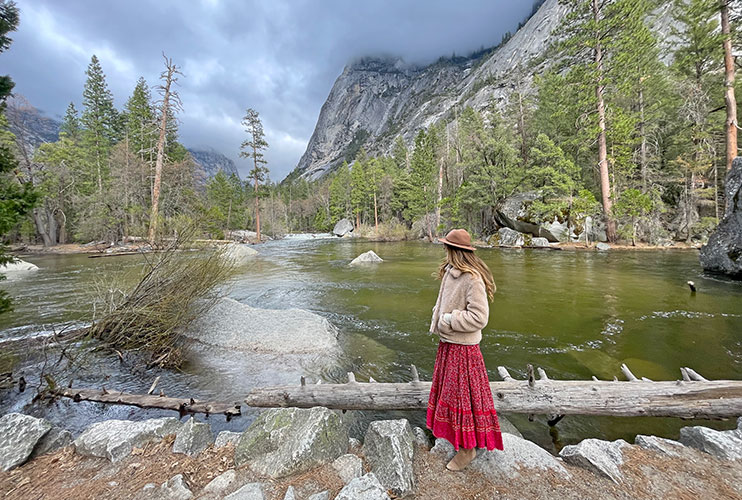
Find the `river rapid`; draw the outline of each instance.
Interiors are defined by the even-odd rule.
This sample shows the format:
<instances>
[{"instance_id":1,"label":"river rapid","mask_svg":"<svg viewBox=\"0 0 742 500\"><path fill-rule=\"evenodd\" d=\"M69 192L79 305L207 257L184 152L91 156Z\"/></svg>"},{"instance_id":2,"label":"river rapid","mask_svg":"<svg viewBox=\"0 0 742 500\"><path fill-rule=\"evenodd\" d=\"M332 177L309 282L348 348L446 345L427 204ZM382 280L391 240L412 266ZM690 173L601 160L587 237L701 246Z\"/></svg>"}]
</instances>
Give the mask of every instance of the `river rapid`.
<instances>
[{"instance_id":1,"label":"river rapid","mask_svg":"<svg viewBox=\"0 0 742 500\"><path fill-rule=\"evenodd\" d=\"M502 249L481 249L477 252L491 268L498 287L481 347L491 380L498 380L497 365L506 366L514 377L524 376L527 363L544 368L553 379L623 378L619 366L625 362L636 375L660 381L680 378L679 367L690 366L709 379L742 379L742 283L703 274L695 251L557 251ZM251 387L299 382L300 375L343 383L349 370L361 381L397 382L410 380L409 365L415 363L423 379L430 380L438 340L426 333L439 284L432 276L444 255L443 247L420 242L377 243L358 240L294 237L255 246L261 254L239 271L226 288L229 297L254 307L273 309L301 308L326 317L338 330L342 354L330 363L309 363L268 355L258 356L194 346L182 371L144 370L121 365L109 356L93 355L87 360L88 369L74 385L106 386L133 392L145 392L157 374L161 376L160 386L168 395L239 401ZM51 255L25 257L41 270L11 277L0 285L15 299L15 311L0 317L0 346L9 339L45 335L66 325L84 324L90 316L91 296L107 286L110 275L130 271L142 264L142 256L91 259L83 255ZM590 437L632 440L637 433L676 438L679 428L691 423L673 419L647 418L566 417L551 432L542 415L531 422L526 416L509 416L525 436L551 450ZM141 419L173 414L169 412L64 401L28 407L32 391L0 393L0 411L33 411L77 433L92 422L113 418ZM403 416L424 427L424 412L346 412L358 436L370 420ZM225 423L223 417L209 417L214 430L243 430L256 415L253 409L244 416ZM372 266L349 268L350 260L368 250L374 250L385 262ZM22 367L31 384L39 365ZM694 280L699 291L691 295L686 281ZM734 422L720 422L710 425L730 429Z\"/></svg>"}]
</instances>

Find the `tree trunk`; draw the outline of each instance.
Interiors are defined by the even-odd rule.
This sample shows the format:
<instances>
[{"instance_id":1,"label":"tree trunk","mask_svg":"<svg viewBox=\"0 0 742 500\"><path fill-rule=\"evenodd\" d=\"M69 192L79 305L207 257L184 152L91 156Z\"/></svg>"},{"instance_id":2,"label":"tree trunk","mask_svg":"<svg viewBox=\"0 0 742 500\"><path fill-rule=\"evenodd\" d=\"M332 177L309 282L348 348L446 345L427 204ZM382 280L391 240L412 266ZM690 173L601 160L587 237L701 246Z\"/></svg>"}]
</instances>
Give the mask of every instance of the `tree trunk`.
<instances>
[{"instance_id":1,"label":"tree trunk","mask_svg":"<svg viewBox=\"0 0 742 500\"><path fill-rule=\"evenodd\" d=\"M166 71L163 75L165 80L165 85L161 88L163 92L163 99L161 107L161 117L159 135L157 146L157 154L155 164L155 173L154 182L152 188L152 206L148 236L149 243L154 245L157 230L158 220L158 211L162 172L164 160L164 151L167 129L167 124L170 108L170 98L174 97L176 105L179 103L177 93L173 95L171 91L171 85L176 80L175 76L180 73L176 65L169 59L165 58Z\"/></svg>"},{"instance_id":2,"label":"tree trunk","mask_svg":"<svg viewBox=\"0 0 742 500\"><path fill-rule=\"evenodd\" d=\"M738 149L737 136L737 107L734 88L735 76L735 68L734 59L732 53L732 47L731 32L729 20L729 0L722 0L721 5L721 27L724 38L723 42L725 69L725 85L726 121L726 167L727 171L731 170L733 161L737 156Z\"/></svg>"},{"instance_id":3,"label":"tree trunk","mask_svg":"<svg viewBox=\"0 0 742 500\"><path fill-rule=\"evenodd\" d=\"M376 191L374 191L373 195L374 205L375 229L378 234L378 215L377 202L377 198Z\"/></svg>"},{"instance_id":4,"label":"tree trunk","mask_svg":"<svg viewBox=\"0 0 742 500\"><path fill-rule=\"evenodd\" d=\"M520 381L511 379L503 382L491 382L490 386L497 411L506 413L610 416L646 416L713 419L732 418L742 414L742 381L664 381L660 382L566 381L546 380ZM431 387L431 382L414 381L407 383L360 383L304 385L258 388L252 389L245 401L251 407L294 407L305 408L321 406L333 409L366 410L420 410L426 408Z\"/></svg>"},{"instance_id":5,"label":"tree trunk","mask_svg":"<svg viewBox=\"0 0 742 500\"><path fill-rule=\"evenodd\" d=\"M442 193L444 170L444 162L442 158L439 162L438 189L437 192L436 217L435 221L436 223L436 235L441 223L441 211Z\"/></svg>"},{"instance_id":6,"label":"tree trunk","mask_svg":"<svg viewBox=\"0 0 742 500\"><path fill-rule=\"evenodd\" d=\"M605 104L604 100L603 61L602 46L600 42L600 35L596 32L595 62L597 66L597 79L595 91L599 124L598 147L598 154L602 202L603 210L606 223L606 231L607 237L610 242L616 242L616 229L615 222L612 215L612 207L610 181L607 156L606 119ZM600 8L598 4L598 0L593 0L593 15L596 26L599 24L600 16Z\"/></svg>"},{"instance_id":7,"label":"tree trunk","mask_svg":"<svg viewBox=\"0 0 742 500\"><path fill-rule=\"evenodd\" d=\"M57 243L57 227L56 220L54 215L54 211L46 207L45 211L47 222L47 232L52 245L54 247Z\"/></svg>"},{"instance_id":8,"label":"tree trunk","mask_svg":"<svg viewBox=\"0 0 742 500\"><path fill-rule=\"evenodd\" d=\"M640 119L640 129L639 131L641 139L640 155L642 186L642 193L646 194L647 190L648 165L647 156L647 141L646 132L645 109L643 83L644 77L640 78L639 95Z\"/></svg>"},{"instance_id":9,"label":"tree trunk","mask_svg":"<svg viewBox=\"0 0 742 500\"><path fill-rule=\"evenodd\" d=\"M255 207L256 229L256 235L257 241L259 244L262 240L261 238L260 221L260 212L258 184L258 174L257 172L258 166L256 154L256 148L253 148L254 152L255 166L254 187L255 199Z\"/></svg>"},{"instance_id":10,"label":"tree trunk","mask_svg":"<svg viewBox=\"0 0 742 500\"><path fill-rule=\"evenodd\" d=\"M32 211L32 215L38 234L42 237L44 247L49 247L54 245L48 233L45 225L44 220L39 212L39 209L35 209Z\"/></svg>"}]
</instances>

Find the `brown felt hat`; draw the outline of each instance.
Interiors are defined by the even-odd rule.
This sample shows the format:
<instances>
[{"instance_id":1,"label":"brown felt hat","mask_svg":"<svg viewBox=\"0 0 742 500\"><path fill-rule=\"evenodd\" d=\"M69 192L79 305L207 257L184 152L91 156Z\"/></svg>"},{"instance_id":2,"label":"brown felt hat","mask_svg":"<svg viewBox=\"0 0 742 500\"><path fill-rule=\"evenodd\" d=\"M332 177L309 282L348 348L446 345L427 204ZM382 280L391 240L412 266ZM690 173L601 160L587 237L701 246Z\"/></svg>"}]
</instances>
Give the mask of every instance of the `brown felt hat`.
<instances>
[{"instance_id":1,"label":"brown felt hat","mask_svg":"<svg viewBox=\"0 0 742 500\"><path fill-rule=\"evenodd\" d=\"M464 229L453 229L443 238L439 238L438 241L447 245L466 250L475 251L475 248L471 244L471 235Z\"/></svg>"}]
</instances>

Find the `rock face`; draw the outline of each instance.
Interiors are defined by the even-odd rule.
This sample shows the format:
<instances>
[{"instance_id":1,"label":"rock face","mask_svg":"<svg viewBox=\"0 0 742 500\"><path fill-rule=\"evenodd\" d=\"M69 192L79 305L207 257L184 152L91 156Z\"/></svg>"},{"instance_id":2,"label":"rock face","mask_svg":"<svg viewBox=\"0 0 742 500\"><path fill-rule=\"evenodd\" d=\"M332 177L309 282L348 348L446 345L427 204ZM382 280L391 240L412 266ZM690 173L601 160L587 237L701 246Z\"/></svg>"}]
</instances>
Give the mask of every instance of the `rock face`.
<instances>
[{"instance_id":1,"label":"rock face","mask_svg":"<svg viewBox=\"0 0 742 500\"><path fill-rule=\"evenodd\" d=\"M110 420L94 424L89 427L74 441L75 448L78 454L106 458L113 462L117 462L130 455L134 447L140 447L149 442L158 441L168 434L176 434L180 427L180 423L174 418L161 418L137 422L118 420Z\"/></svg>"},{"instance_id":2,"label":"rock face","mask_svg":"<svg viewBox=\"0 0 742 500\"><path fill-rule=\"evenodd\" d=\"M728 431L720 431L700 426L686 427L680 429L680 442L685 445L702 451L710 454L718 458L734 460L738 459L742 459L742 433L739 429Z\"/></svg>"},{"instance_id":3,"label":"rock face","mask_svg":"<svg viewBox=\"0 0 742 500\"><path fill-rule=\"evenodd\" d=\"M215 441L209 424L196 422L192 416L180 429L177 433L173 448L173 453L182 453L191 456L196 456L207 447Z\"/></svg>"},{"instance_id":4,"label":"rock face","mask_svg":"<svg viewBox=\"0 0 742 500\"><path fill-rule=\"evenodd\" d=\"M253 471L273 478L284 477L288 475L305 471L333 461L347 450L348 442L348 433L338 414L321 406L309 409L271 409L261 414L242 435L235 452L235 462L237 466L248 464Z\"/></svg>"},{"instance_id":5,"label":"rock face","mask_svg":"<svg viewBox=\"0 0 742 500\"><path fill-rule=\"evenodd\" d=\"M365 435L363 450L372 471L387 490L391 490L396 496L403 496L412 492L415 485L413 470L413 460L415 449L415 437L409 423L406 419L376 421L371 423Z\"/></svg>"},{"instance_id":6,"label":"rock face","mask_svg":"<svg viewBox=\"0 0 742 500\"><path fill-rule=\"evenodd\" d=\"M351 266L355 266L368 264L380 263L384 261L375 253L371 249L355 258L350 263Z\"/></svg>"},{"instance_id":7,"label":"rock face","mask_svg":"<svg viewBox=\"0 0 742 500\"><path fill-rule=\"evenodd\" d=\"M333 230L333 234L339 237L342 237L350 233L354 230L354 225L350 220L346 219L342 219L336 223Z\"/></svg>"},{"instance_id":8,"label":"rock face","mask_svg":"<svg viewBox=\"0 0 742 500\"><path fill-rule=\"evenodd\" d=\"M36 265L19 259L16 259L15 261L8 263L4 265L0 265L0 273L10 273L26 271L32 271L40 269Z\"/></svg>"},{"instance_id":9,"label":"rock face","mask_svg":"<svg viewBox=\"0 0 742 500\"><path fill-rule=\"evenodd\" d=\"M322 109L313 134L294 174L310 179L316 179L331 171L345 160L352 161L362 145L371 156L390 151L396 137L401 135L408 145L412 144L416 132L433 124L453 112L454 106L461 110L469 106L481 111L493 101L503 108L518 76L514 68L515 60L525 65L533 58L541 55L552 40L551 33L570 9L557 0L547 0L511 39L495 51L483 51L468 58L461 57L445 58L425 67L407 64L399 58L365 58L349 64L337 79ZM536 65L535 72L542 70L544 65Z\"/></svg>"},{"instance_id":10,"label":"rock face","mask_svg":"<svg viewBox=\"0 0 742 500\"><path fill-rule=\"evenodd\" d=\"M621 449L629 444L622 440L611 442L595 439L586 439L576 445L565 446L561 451L560 456L568 463L585 468L610 479L617 483L623 478L619 468L623 463L623 455Z\"/></svg>"},{"instance_id":11,"label":"rock face","mask_svg":"<svg viewBox=\"0 0 742 500\"><path fill-rule=\"evenodd\" d=\"M276 310L254 308L229 298L222 298L209 312L193 323L185 333L187 337L197 340L205 344L224 348L244 351L270 353L313 353L333 351L337 348L337 330L324 318L308 311L296 309Z\"/></svg>"},{"instance_id":12,"label":"rock face","mask_svg":"<svg viewBox=\"0 0 742 500\"><path fill-rule=\"evenodd\" d=\"M733 161L733 165L727 176L725 186L726 205L725 216L710 237L708 243L701 248L700 253L701 266L708 271L722 273L737 279L742 279L742 157L738 157Z\"/></svg>"},{"instance_id":13,"label":"rock face","mask_svg":"<svg viewBox=\"0 0 742 500\"><path fill-rule=\"evenodd\" d=\"M193 159L204 171L208 177L214 177L219 171L223 171L227 176L236 175L239 179L239 173L233 160L211 148L203 149L195 149L189 148L188 151Z\"/></svg>"},{"instance_id":14,"label":"rock face","mask_svg":"<svg viewBox=\"0 0 742 500\"><path fill-rule=\"evenodd\" d=\"M384 488L373 473L368 473L363 476L353 480L341 490L335 498L335 500L389 500L390 498Z\"/></svg>"},{"instance_id":15,"label":"rock face","mask_svg":"<svg viewBox=\"0 0 742 500\"><path fill-rule=\"evenodd\" d=\"M37 444L51 429L52 425L45 420L18 413L10 413L0 418L0 468L6 471L23 464L30 458Z\"/></svg>"}]
</instances>

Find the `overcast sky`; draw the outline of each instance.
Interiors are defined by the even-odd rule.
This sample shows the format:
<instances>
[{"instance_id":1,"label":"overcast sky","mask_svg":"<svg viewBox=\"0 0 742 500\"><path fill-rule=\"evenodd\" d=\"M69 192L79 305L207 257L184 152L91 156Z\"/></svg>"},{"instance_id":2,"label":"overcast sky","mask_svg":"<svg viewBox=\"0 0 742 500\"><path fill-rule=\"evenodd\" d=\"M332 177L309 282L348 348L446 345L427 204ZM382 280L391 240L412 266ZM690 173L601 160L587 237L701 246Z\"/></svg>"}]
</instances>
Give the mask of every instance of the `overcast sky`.
<instances>
[{"instance_id":1,"label":"overcast sky","mask_svg":"<svg viewBox=\"0 0 742 500\"><path fill-rule=\"evenodd\" d=\"M179 115L181 140L187 147L211 147L235 160L242 174L248 170L246 162L238 157L240 143L246 137L240 122L248 106L259 110L270 146L267 155L272 180L280 180L295 167L313 131L320 110L334 82L348 62L360 56L385 54L401 56L406 62L429 63L442 55L463 54L500 42L503 33L514 30L532 8L533 0L345 0L269 0L264 1L224 0L131 0L123 1L79 0L16 0L21 12L21 23L10 49L0 56L0 74L10 74L17 84L15 90L49 116L60 118L70 100L80 107L85 70L93 53L99 57L118 108L122 107L141 75L153 86L162 70L162 51L184 70L179 90L185 110Z\"/></svg>"}]
</instances>

